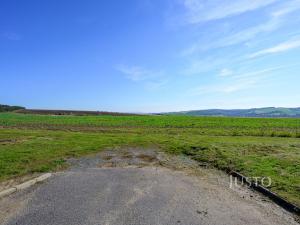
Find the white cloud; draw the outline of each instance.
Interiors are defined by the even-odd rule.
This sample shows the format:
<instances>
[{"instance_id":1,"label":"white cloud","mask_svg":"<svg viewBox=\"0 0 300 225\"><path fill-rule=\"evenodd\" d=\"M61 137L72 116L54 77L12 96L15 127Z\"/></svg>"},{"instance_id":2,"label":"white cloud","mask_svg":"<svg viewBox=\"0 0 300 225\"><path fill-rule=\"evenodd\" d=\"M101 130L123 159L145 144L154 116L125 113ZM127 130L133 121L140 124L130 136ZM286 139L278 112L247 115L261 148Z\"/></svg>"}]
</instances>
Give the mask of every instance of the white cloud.
<instances>
[{"instance_id":1,"label":"white cloud","mask_svg":"<svg viewBox=\"0 0 300 225\"><path fill-rule=\"evenodd\" d=\"M234 45L243 43L249 46L249 41L254 40L259 42L259 35L263 35L271 33L285 26L291 22L290 14L296 11L300 11L300 0L286 0L275 5L271 7L268 11L267 16L267 20L258 24L249 27L244 29L235 31L226 35L224 34L220 35L217 39L207 41L203 40L198 40L182 51L181 54L183 57L195 54L199 52L204 51L211 49L220 48Z\"/></svg>"},{"instance_id":2,"label":"white cloud","mask_svg":"<svg viewBox=\"0 0 300 225\"><path fill-rule=\"evenodd\" d=\"M299 48L300 46L300 38L298 39L296 39L281 43L277 45L270 48L267 48L251 54L247 57L250 58L254 58L266 55L278 53L287 51L292 49Z\"/></svg>"},{"instance_id":3,"label":"white cloud","mask_svg":"<svg viewBox=\"0 0 300 225\"><path fill-rule=\"evenodd\" d=\"M232 76L230 76L234 79L248 78L253 77L258 77L258 78L262 76L263 75L267 74L272 75L270 72L273 72L289 68L295 67L300 65L299 63L295 63L297 64L291 64L283 65L279 66L271 67L264 69L254 71L250 72L246 72L242 73Z\"/></svg>"},{"instance_id":4,"label":"white cloud","mask_svg":"<svg viewBox=\"0 0 300 225\"><path fill-rule=\"evenodd\" d=\"M240 74L233 76L233 78L241 78L254 77L258 76L274 71L282 69L289 67L290 67L290 65L288 66L283 66L273 67L265 69L259 70L252 72L248 72Z\"/></svg>"},{"instance_id":5,"label":"white cloud","mask_svg":"<svg viewBox=\"0 0 300 225\"><path fill-rule=\"evenodd\" d=\"M274 76L274 73L269 73L276 71L295 66L297 66L300 64L289 64L291 65L286 65L268 68L250 72L246 72L236 75L232 76L228 76L225 81L220 79L220 82L215 84L204 86L197 87L188 91L188 95L195 96L200 95L217 93L228 94L236 92L250 89L255 88L262 84L265 78ZM227 69L224 69L224 73L230 72L231 75L233 71L227 71Z\"/></svg>"},{"instance_id":6,"label":"white cloud","mask_svg":"<svg viewBox=\"0 0 300 225\"><path fill-rule=\"evenodd\" d=\"M126 78L131 80L134 81L139 81L148 80L153 78L160 77L164 74L163 73L162 71L156 72L152 72L154 71L147 70L141 67L135 66L131 66L121 65L117 67L118 70L126 75Z\"/></svg>"},{"instance_id":7,"label":"white cloud","mask_svg":"<svg viewBox=\"0 0 300 225\"><path fill-rule=\"evenodd\" d=\"M219 74L219 76L224 77L225 77L229 76L233 74L233 71L229 69L225 68L221 70Z\"/></svg>"},{"instance_id":8,"label":"white cloud","mask_svg":"<svg viewBox=\"0 0 300 225\"><path fill-rule=\"evenodd\" d=\"M233 80L234 81L218 84L214 84L206 86L203 86L192 89L188 91L188 95L194 96L208 94L220 93L223 94L228 94L257 87L258 84L260 80L259 78L245 78L247 79L243 79Z\"/></svg>"},{"instance_id":9,"label":"white cloud","mask_svg":"<svg viewBox=\"0 0 300 225\"><path fill-rule=\"evenodd\" d=\"M193 44L189 47L183 50L181 55L186 56L191 55L200 51L217 48L229 46L239 44L250 40L254 38L258 35L264 33L268 33L273 31L276 30L281 27L284 23L282 19L278 17L271 17L267 22L242 30L226 36L223 35L218 39L205 44L204 45L202 41L198 41Z\"/></svg>"},{"instance_id":10,"label":"white cloud","mask_svg":"<svg viewBox=\"0 0 300 225\"><path fill-rule=\"evenodd\" d=\"M120 65L117 67L117 71L118 70L124 74L125 74L126 78L132 81L141 83L147 90L156 90L164 86L167 82L165 74L163 71L160 71L156 72L148 70L138 66L132 66Z\"/></svg>"},{"instance_id":11,"label":"white cloud","mask_svg":"<svg viewBox=\"0 0 300 225\"><path fill-rule=\"evenodd\" d=\"M157 81L147 81L145 84L145 88L148 90L153 91L151 90L156 90L166 85L167 84L167 80L159 80Z\"/></svg>"},{"instance_id":12,"label":"white cloud","mask_svg":"<svg viewBox=\"0 0 300 225\"><path fill-rule=\"evenodd\" d=\"M283 16L287 14L291 13L300 9L300 0L296 0L292 1L286 1L284 5L281 6L281 8L273 12L272 15L274 17L278 17Z\"/></svg>"},{"instance_id":13,"label":"white cloud","mask_svg":"<svg viewBox=\"0 0 300 225\"><path fill-rule=\"evenodd\" d=\"M227 93L231 93L235 92L252 88L257 86L259 80L257 79L243 79L229 85L226 85L218 89L219 92Z\"/></svg>"},{"instance_id":14,"label":"white cloud","mask_svg":"<svg viewBox=\"0 0 300 225\"><path fill-rule=\"evenodd\" d=\"M258 34L271 32L277 29L282 25L282 21L278 18L273 18L273 17L266 22L243 30L235 33L222 39L221 41L216 43L216 47L221 47L233 45L241 43L253 39L251 38L255 38Z\"/></svg>"},{"instance_id":15,"label":"white cloud","mask_svg":"<svg viewBox=\"0 0 300 225\"><path fill-rule=\"evenodd\" d=\"M290 22L288 15L296 11L300 10L300 0L295 0L293 1L287 1L281 4L277 4L276 7L272 7L270 10L269 17L266 21L259 24L233 33L228 35L222 35L219 39L203 44L203 41L197 41L187 48L183 50L181 55L184 56L191 55L200 51L216 48L229 46L247 42L248 41L252 40L258 36L258 35L270 33L281 28Z\"/></svg>"},{"instance_id":16,"label":"white cloud","mask_svg":"<svg viewBox=\"0 0 300 225\"><path fill-rule=\"evenodd\" d=\"M211 0L207 1L201 0L182 0L184 6L186 10L186 23L194 24L206 21L221 19L241 14L261 8L270 5L278 0Z\"/></svg>"},{"instance_id":17,"label":"white cloud","mask_svg":"<svg viewBox=\"0 0 300 225\"><path fill-rule=\"evenodd\" d=\"M230 62L231 63L237 62L236 61L233 56L228 56L223 58L219 58L216 56L213 55L206 58L201 59L193 59L187 63L187 65L181 72L182 74L187 76L203 74L213 70L222 68L222 67Z\"/></svg>"}]
</instances>

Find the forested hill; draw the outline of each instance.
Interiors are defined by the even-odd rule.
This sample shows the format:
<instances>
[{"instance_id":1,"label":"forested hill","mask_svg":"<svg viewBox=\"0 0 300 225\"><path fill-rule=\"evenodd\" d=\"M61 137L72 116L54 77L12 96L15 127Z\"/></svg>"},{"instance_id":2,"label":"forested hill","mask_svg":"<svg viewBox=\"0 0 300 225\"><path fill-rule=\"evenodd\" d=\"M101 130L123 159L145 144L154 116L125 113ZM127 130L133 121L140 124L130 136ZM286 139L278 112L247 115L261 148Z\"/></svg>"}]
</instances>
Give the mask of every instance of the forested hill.
<instances>
[{"instance_id":1,"label":"forested hill","mask_svg":"<svg viewBox=\"0 0 300 225\"><path fill-rule=\"evenodd\" d=\"M176 112L166 113L169 114L183 115L202 116L217 116L238 117L299 117L300 119L300 108L288 108L278 107L280 108L272 107L266 107L268 108L263 108L241 109L231 109L227 110L221 109L196 110L186 111Z\"/></svg>"},{"instance_id":2,"label":"forested hill","mask_svg":"<svg viewBox=\"0 0 300 225\"><path fill-rule=\"evenodd\" d=\"M18 110L22 109L26 109L24 107L18 106L14 106L4 105L0 104L0 112L9 112Z\"/></svg>"}]
</instances>

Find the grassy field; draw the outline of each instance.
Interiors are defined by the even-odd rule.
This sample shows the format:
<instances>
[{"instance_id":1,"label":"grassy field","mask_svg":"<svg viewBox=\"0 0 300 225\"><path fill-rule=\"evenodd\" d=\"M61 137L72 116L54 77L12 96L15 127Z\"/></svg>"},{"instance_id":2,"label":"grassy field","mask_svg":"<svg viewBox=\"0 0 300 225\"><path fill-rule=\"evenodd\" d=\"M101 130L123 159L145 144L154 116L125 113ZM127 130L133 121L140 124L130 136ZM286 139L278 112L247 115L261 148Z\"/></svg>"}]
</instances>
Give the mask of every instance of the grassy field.
<instances>
[{"instance_id":1,"label":"grassy field","mask_svg":"<svg viewBox=\"0 0 300 225\"><path fill-rule=\"evenodd\" d=\"M199 161L216 167L223 170L234 169L248 176L267 176L272 178L271 190L292 202L300 205L300 119L270 119L248 118L224 118L177 116L72 116L28 115L9 113L0 113L0 181L34 172L41 172L59 169L65 166L65 159L69 157L78 157L85 154L90 154L101 151L102 149L120 146L154 146L174 154L185 154Z\"/></svg>"}]
</instances>

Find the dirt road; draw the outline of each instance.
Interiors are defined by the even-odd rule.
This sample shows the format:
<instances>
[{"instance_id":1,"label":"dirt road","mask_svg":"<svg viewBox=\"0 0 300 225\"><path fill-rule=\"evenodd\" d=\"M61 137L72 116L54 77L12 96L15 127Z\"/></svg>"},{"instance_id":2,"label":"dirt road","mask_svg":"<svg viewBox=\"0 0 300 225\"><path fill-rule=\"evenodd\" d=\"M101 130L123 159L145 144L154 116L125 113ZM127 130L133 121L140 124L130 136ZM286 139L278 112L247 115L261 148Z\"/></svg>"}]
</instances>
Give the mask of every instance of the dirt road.
<instances>
[{"instance_id":1,"label":"dirt road","mask_svg":"<svg viewBox=\"0 0 300 225\"><path fill-rule=\"evenodd\" d=\"M195 225L222 224L226 225L251 224L285 225L298 224L291 215L258 194L253 192L245 187L241 187L234 190L229 188L229 179L224 173L209 169L200 169L194 161L181 157L172 157L150 150L127 149L123 150L106 151L96 156L83 158L78 160L70 160L71 168L64 172L57 173L46 182L0 200L0 223L7 225L100 225L134 225L141 224L150 225L160 224L164 225L173 224Z\"/></svg>"}]
</instances>

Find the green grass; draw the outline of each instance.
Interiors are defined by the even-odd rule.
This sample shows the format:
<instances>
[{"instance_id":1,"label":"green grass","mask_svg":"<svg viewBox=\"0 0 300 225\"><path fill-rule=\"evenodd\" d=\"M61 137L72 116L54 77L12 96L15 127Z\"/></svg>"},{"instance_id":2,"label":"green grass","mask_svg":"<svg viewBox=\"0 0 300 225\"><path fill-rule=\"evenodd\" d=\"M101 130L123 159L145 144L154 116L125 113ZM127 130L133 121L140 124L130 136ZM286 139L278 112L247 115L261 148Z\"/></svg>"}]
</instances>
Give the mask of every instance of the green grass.
<instances>
[{"instance_id":1,"label":"green grass","mask_svg":"<svg viewBox=\"0 0 300 225\"><path fill-rule=\"evenodd\" d=\"M242 136L246 135L251 136L268 136L291 137L299 137L300 129L300 119L288 118L280 119L282 118L237 118L215 117L202 117L180 116L118 116L58 116L18 114L10 113L0 113L0 126L9 126L41 128L64 129L70 128L71 129L90 129L102 127L116 128L120 127L137 128L164 128L184 128L197 131L203 134L238 136Z\"/></svg>"},{"instance_id":2,"label":"green grass","mask_svg":"<svg viewBox=\"0 0 300 225\"><path fill-rule=\"evenodd\" d=\"M300 119L217 118L205 117L171 116L122 116L118 117L108 116L46 116L3 113L0 117L0 163L0 181L34 172L49 171L59 169L65 166L65 159L98 152L104 149L119 146L155 146L173 154L185 154L199 161L208 163L222 170L234 169L248 176L268 176L272 178L271 190L292 202L300 205L300 140L299 135L300 125Z\"/></svg>"}]
</instances>

